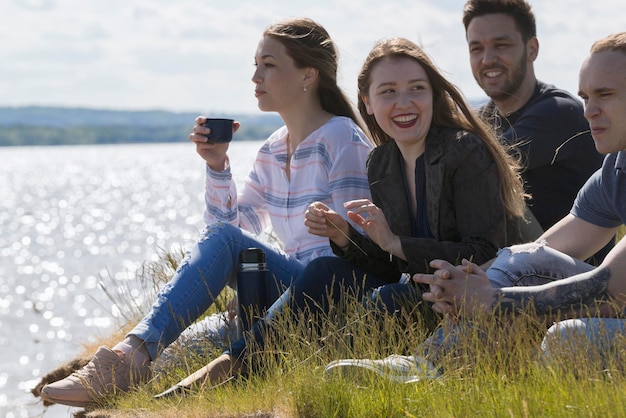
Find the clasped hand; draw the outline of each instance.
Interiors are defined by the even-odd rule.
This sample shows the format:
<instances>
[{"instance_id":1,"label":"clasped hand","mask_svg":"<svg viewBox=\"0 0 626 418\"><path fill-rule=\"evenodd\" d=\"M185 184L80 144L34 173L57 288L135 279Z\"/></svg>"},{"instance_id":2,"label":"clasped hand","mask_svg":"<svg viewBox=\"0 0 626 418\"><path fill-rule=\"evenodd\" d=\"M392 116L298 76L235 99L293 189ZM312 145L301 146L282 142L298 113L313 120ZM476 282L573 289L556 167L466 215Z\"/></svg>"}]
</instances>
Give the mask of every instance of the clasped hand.
<instances>
[{"instance_id":1,"label":"clasped hand","mask_svg":"<svg viewBox=\"0 0 626 418\"><path fill-rule=\"evenodd\" d=\"M457 314L468 317L474 316L477 311L488 308L495 302L495 292L485 272L477 265L463 258L461 265L455 266L444 260L433 260L428 264L437 270L432 274L416 274L412 277L415 282L430 285L430 291L422 294L422 299L433 303L432 309L438 313Z\"/></svg>"}]
</instances>

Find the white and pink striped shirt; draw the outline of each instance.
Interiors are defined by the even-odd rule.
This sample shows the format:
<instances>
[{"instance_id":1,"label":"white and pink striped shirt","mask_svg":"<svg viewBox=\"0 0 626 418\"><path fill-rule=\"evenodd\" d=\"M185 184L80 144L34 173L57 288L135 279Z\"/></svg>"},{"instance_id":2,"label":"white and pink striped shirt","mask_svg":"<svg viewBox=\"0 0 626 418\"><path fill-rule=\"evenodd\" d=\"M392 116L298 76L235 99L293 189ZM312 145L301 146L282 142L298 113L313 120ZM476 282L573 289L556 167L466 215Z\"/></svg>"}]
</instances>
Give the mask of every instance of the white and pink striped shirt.
<instances>
[{"instance_id":1,"label":"white and pink striped shirt","mask_svg":"<svg viewBox=\"0 0 626 418\"><path fill-rule=\"evenodd\" d=\"M309 204L315 201L322 201L347 219L343 203L348 200L370 198L366 169L366 159L372 145L365 135L352 120L346 117L336 116L308 136L297 148L290 162L290 181L284 171L287 158L287 130L285 126L277 130L265 141L258 154L252 170L238 194L229 168L222 172L216 172L207 167L204 220L208 225L217 221L225 221L258 235L270 227L281 241L284 252L305 263L317 257L333 255L327 238L309 234L304 224L304 214Z\"/></svg>"}]
</instances>

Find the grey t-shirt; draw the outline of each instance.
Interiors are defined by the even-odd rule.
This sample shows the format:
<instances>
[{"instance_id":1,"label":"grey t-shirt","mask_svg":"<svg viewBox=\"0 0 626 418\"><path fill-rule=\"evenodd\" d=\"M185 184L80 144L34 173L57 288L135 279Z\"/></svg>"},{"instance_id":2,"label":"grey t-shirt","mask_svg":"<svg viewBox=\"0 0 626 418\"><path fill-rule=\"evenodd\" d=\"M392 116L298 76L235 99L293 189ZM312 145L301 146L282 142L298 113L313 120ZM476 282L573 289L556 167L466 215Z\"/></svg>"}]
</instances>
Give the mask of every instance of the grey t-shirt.
<instances>
[{"instance_id":1,"label":"grey t-shirt","mask_svg":"<svg viewBox=\"0 0 626 418\"><path fill-rule=\"evenodd\" d=\"M601 169L594 173L579 191L571 211L572 214L588 222L601 227L614 228L626 223L626 151L621 151L617 153L608 154L605 158Z\"/></svg>"}]
</instances>

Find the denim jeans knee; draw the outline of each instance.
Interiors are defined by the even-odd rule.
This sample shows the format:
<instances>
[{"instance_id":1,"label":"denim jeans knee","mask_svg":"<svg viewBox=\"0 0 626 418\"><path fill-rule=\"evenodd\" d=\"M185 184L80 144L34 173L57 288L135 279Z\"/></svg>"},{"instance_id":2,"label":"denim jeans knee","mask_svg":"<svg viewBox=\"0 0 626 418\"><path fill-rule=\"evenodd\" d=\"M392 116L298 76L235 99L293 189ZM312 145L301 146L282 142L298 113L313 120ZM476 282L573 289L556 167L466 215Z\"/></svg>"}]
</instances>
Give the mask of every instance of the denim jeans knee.
<instances>
[{"instance_id":1,"label":"denim jeans knee","mask_svg":"<svg viewBox=\"0 0 626 418\"><path fill-rule=\"evenodd\" d=\"M608 354L617 347L617 341L626 336L626 320L613 318L581 318L561 321L552 325L547 332L541 344L542 351L548 360L557 356L572 355L578 353L597 354L601 359L605 359Z\"/></svg>"},{"instance_id":2,"label":"denim jeans knee","mask_svg":"<svg viewBox=\"0 0 626 418\"><path fill-rule=\"evenodd\" d=\"M540 285L577 274L592 270L593 266L562 253L547 246L545 242L535 242L504 248L500 250L496 259L486 272L493 287L529 286Z\"/></svg>"}]
</instances>

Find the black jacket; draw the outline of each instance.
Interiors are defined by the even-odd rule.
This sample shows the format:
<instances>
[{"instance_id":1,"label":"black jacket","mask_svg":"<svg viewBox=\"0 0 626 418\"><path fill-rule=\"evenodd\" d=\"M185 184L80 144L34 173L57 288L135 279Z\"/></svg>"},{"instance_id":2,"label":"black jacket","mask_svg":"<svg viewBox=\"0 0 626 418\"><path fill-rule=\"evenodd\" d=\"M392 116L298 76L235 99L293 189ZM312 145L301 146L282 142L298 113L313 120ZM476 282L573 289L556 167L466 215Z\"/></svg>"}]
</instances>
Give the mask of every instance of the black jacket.
<instances>
[{"instance_id":1,"label":"black jacket","mask_svg":"<svg viewBox=\"0 0 626 418\"><path fill-rule=\"evenodd\" d=\"M404 185L400 151L393 140L372 150L367 160L367 171L372 200L383 212L393 233L399 236L408 262L389 255L370 239L351 227L350 237L367 255L351 243L345 252L332 244L335 253L349 260L358 266L392 283L399 280L401 273L412 274L429 271L428 263L434 259L443 259L457 265L464 257L481 264L495 257L498 249L509 244L526 241L529 237L520 237L518 220L507 225L505 210L501 199L496 166L489 152L475 135L458 129L433 127L426 138L425 151L426 198L429 225L435 239L412 237L410 209ZM507 234L516 236L507 239Z\"/></svg>"}]
</instances>

